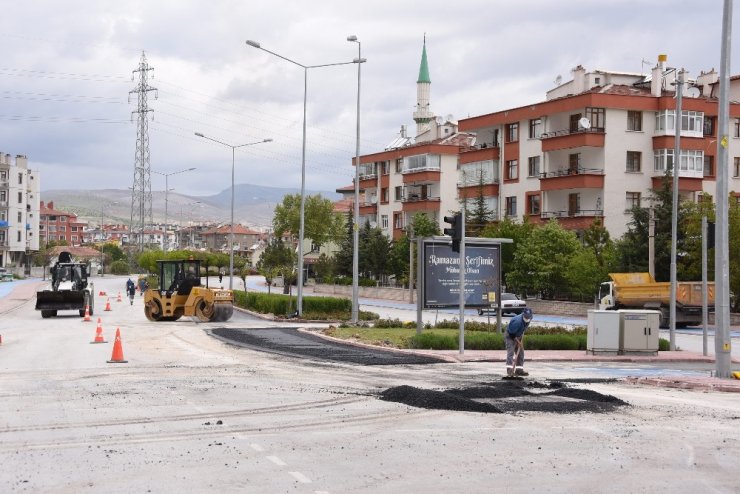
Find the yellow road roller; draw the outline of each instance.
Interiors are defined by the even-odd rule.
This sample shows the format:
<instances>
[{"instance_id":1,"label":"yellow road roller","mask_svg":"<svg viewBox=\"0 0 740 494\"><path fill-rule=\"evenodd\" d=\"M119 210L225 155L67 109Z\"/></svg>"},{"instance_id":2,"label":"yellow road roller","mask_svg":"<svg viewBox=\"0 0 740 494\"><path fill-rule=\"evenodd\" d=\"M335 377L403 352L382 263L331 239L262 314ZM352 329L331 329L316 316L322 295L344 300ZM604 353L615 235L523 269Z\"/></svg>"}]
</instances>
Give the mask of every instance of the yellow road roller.
<instances>
[{"instance_id":1,"label":"yellow road roller","mask_svg":"<svg viewBox=\"0 0 740 494\"><path fill-rule=\"evenodd\" d=\"M214 289L201 286L200 269L200 260L161 260L157 261L159 273L159 287L151 287L144 292L145 314L150 321L175 321L184 316L194 316L205 322L219 322L229 320L233 313L233 294L232 290Z\"/></svg>"}]
</instances>

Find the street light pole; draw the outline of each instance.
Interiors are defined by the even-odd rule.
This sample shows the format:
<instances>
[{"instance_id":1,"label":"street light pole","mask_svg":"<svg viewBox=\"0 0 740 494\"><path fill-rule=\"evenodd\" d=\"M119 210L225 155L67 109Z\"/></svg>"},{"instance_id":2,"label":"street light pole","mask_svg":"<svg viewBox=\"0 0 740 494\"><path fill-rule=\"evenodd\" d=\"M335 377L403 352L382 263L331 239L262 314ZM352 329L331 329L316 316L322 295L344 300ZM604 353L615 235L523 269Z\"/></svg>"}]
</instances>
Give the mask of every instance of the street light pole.
<instances>
[{"instance_id":1,"label":"street light pole","mask_svg":"<svg viewBox=\"0 0 740 494\"><path fill-rule=\"evenodd\" d=\"M100 224L101 238L101 270L100 275L104 277L104 247L106 238L105 238L103 214L104 212L105 204L101 204L101 220ZM108 204L109 207L119 202L113 202ZM48 236L48 231L47 234Z\"/></svg>"},{"instance_id":2,"label":"street light pole","mask_svg":"<svg viewBox=\"0 0 740 494\"><path fill-rule=\"evenodd\" d=\"M361 43L355 35L351 35L347 37L347 41L358 43L358 56L356 60L358 69L356 127L356 144L354 206L353 245L353 267L351 322L355 324L359 323L359 215L359 177L360 155L360 111L361 79L361 68L362 62L366 61L361 58Z\"/></svg>"},{"instance_id":3,"label":"street light pole","mask_svg":"<svg viewBox=\"0 0 740 494\"><path fill-rule=\"evenodd\" d=\"M352 64L363 62L360 60L354 60L350 62L343 62L326 64L310 65L305 65L286 57L261 47L259 42L252 40L246 40L247 45L275 56L300 67L304 69L304 86L303 109L302 142L301 175L301 192L298 255L297 306L297 312L300 317L303 312L303 266L304 262L303 255L304 230L305 222L305 170L306 148L306 124L307 102L307 81L308 69Z\"/></svg>"},{"instance_id":4,"label":"street light pole","mask_svg":"<svg viewBox=\"0 0 740 494\"><path fill-rule=\"evenodd\" d=\"M153 173L161 175L165 177L165 215L164 236L164 240L163 245L165 254L168 250L168 192L175 189L169 189L168 184L168 180L169 176L174 175L181 173L192 171L196 169L194 166L190 168L181 170L174 172L166 173L153 170L149 170Z\"/></svg>"},{"instance_id":5,"label":"street light pole","mask_svg":"<svg viewBox=\"0 0 740 494\"><path fill-rule=\"evenodd\" d=\"M196 131L195 135L202 138L206 139L231 148L232 152L231 183L231 208L230 225L229 254L229 289L233 290L233 254L234 232L234 189L235 185L234 181L235 171L235 149L262 143L272 142L272 138L269 138L254 142L237 145L232 145L207 136Z\"/></svg>"}]
</instances>

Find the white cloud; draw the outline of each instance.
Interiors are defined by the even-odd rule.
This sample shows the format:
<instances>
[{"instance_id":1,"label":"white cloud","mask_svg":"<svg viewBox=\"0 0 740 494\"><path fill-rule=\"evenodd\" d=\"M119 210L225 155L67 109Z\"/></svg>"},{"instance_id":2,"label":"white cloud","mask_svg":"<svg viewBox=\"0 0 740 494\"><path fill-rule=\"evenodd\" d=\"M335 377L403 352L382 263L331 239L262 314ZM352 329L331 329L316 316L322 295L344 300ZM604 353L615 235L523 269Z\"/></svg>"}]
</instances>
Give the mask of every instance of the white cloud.
<instances>
[{"instance_id":1,"label":"white cloud","mask_svg":"<svg viewBox=\"0 0 740 494\"><path fill-rule=\"evenodd\" d=\"M358 46L345 40L350 33L359 36L367 63L362 68L362 153L380 152L404 124L411 128L423 34L426 34L432 85L432 107L436 114L465 118L542 100L558 74L568 80L570 68L582 63L585 67L640 72L642 59L654 61L658 53L669 53L669 64L683 66L693 73L719 66L721 2L696 3L689 12L684 1L588 0L495 2L478 0L412 2L386 0L350 3L336 0L309 2L295 0L264 3L237 1L51 1L15 2L4 7L0 51L0 151L28 155L31 166L41 169L43 188L124 188L132 182L137 127L131 120L136 95L126 101L136 82L130 79L143 49L154 70L150 85L159 89L159 99L149 99L155 120L149 122L151 168L166 172L194 166L197 172L171 178L179 193L198 195L218 192L230 184L231 149L194 137L196 131L235 145L273 137L274 141L237 150L237 182L292 187L300 185L303 69L245 45L247 39L255 39L268 49L309 65L353 60ZM309 70L307 162L307 188L329 190L351 183L355 143L356 65ZM165 188L160 176L152 175L153 189ZM740 72L736 49L732 65Z\"/></svg>"}]
</instances>

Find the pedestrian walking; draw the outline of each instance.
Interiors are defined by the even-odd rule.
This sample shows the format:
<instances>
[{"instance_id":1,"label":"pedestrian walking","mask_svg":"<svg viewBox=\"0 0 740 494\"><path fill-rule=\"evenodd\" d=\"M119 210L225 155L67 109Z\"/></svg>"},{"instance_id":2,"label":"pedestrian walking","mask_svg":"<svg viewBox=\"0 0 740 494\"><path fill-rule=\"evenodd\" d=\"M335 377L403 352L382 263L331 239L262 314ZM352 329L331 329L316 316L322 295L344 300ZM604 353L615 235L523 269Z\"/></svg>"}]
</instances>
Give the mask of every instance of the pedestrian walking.
<instances>
[{"instance_id":1,"label":"pedestrian walking","mask_svg":"<svg viewBox=\"0 0 740 494\"><path fill-rule=\"evenodd\" d=\"M505 344L507 352L506 369L508 377L529 375L524 369L524 359L523 336L532 319L533 313L530 308L526 308L518 315L512 318L509 322L505 336Z\"/></svg>"}]
</instances>

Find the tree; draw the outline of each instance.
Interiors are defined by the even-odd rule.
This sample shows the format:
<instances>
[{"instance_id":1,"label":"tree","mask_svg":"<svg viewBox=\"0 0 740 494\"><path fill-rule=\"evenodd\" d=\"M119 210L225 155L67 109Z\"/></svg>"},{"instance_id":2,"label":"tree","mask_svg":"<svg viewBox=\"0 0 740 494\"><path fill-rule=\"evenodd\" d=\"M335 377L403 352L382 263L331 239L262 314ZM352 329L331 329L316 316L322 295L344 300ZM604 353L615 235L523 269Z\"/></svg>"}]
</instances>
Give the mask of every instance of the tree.
<instances>
[{"instance_id":1,"label":"tree","mask_svg":"<svg viewBox=\"0 0 740 494\"><path fill-rule=\"evenodd\" d=\"M580 245L575 233L563 229L554 218L543 226L534 229L526 242L518 247L515 253L511 268L506 277L507 284L511 285L515 291L530 293L534 292L539 293L545 298L551 298L559 291L566 289L567 285L566 273L568 264L573 256L579 251Z\"/></svg>"},{"instance_id":2,"label":"tree","mask_svg":"<svg viewBox=\"0 0 740 494\"><path fill-rule=\"evenodd\" d=\"M413 215L411 222L411 229L415 237L428 237L440 235L439 225L434 220L424 213L418 212Z\"/></svg>"},{"instance_id":3,"label":"tree","mask_svg":"<svg viewBox=\"0 0 740 494\"><path fill-rule=\"evenodd\" d=\"M489 209L486 200L484 193L484 178L482 170L479 173L479 177L476 194L473 204L473 207L468 220L466 215L466 235L473 236L480 236L482 232L492 219L493 215L493 211Z\"/></svg>"},{"instance_id":4,"label":"tree","mask_svg":"<svg viewBox=\"0 0 740 494\"><path fill-rule=\"evenodd\" d=\"M364 252L365 261L364 266L365 272L368 277L373 277L378 280L382 280L389 273L390 269L391 242L381 229L376 227L364 231L365 235L362 244L364 248L360 252Z\"/></svg>"},{"instance_id":5,"label":"tree","mask_svg":"<svg viewBox=\"0 0 740 494\"><path fill-rule=\"evenodd\" d=\"M519 223L507 216L496 224L487 226L483 230L480 235L487 238L505 238L512 239L514 243L505 243L501 245L501 263L502 281L506 280L506 276L511 268L516 250L521 246L526 244L531 234L535 227L526 216L523 223Z\"/></svg>"},{"instance_id":6,"label":"tree","mask_svg":"<svg viewBox=\"0 0 740 494\"><path fill-rule=\"evenodd\" d=\"M295 277L295 267L297 259L294 251L284 244L280 237L274 237L268 244L257 265L258 272L264 276L268 284L268 294L273 279L278 276L282 276L284 281L284 292L288 293L289 288Z\"/></svg>"},{"instance_id":7,"label":"tree","mask_svg":"<svg viewBox=\"0 0 740 494\"><path fill-rule=\"evenodd\" d=\"M334 205L332 201L324 198L320 194L305 197L304 224L304 237L312 240L315 245L320 246L340 237L344 223L342 217L334 211ZM289 194L284 196L281 204L276 205L273 221L274 235L280 237L286 232L290 232L297 237L300 229L300 205L301 199L300 194Z\"/></svg>"},{"instance_id":8,"label":"tree","mask_svg":"<svg viewBox=\"0 0 740 494\"><path fill-rule=\"evenodd\" d=\"M345 225L345 233L341 239L338 252L334 253L335 271L338 275L347 276L353 276L353 262L354 240L354 220L353 213L349 211L346 218Z\"/></svg>"}]
</instances>

